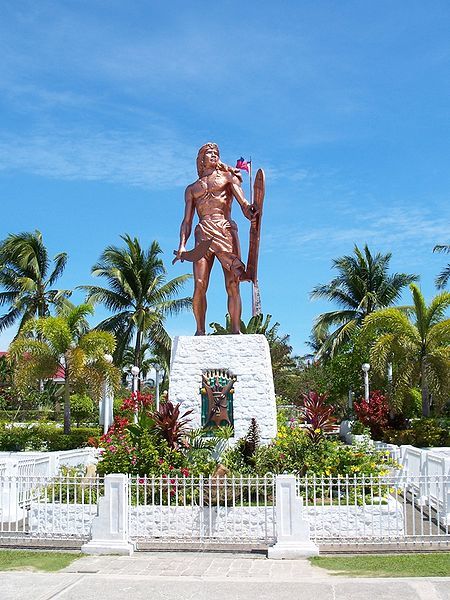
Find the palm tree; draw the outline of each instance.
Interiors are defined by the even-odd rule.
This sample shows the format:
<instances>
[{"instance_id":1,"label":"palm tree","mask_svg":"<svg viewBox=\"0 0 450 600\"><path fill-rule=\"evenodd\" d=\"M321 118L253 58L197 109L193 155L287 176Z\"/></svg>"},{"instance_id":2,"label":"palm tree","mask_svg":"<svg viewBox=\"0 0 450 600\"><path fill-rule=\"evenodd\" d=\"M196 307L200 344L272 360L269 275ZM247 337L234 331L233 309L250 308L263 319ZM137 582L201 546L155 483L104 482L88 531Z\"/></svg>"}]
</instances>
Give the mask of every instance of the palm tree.
<instances>
[{"instance_id":1,"label":"palm tree","mask_svg":"<svg viewBox=\"0 0 450 600\"><path fill-rule=\"evenodd\" d=\"M376 310L392 305L400 296L404 287L418 279L416 275L400 273L389 274L389 265L392 253L372 255L367 245L361 250L355 245L353 255L347 255L333 260L333 268L337 268L338 274L329 284L315 286L311 293L312 299L325 298L340 305L342 309L321 314L316 318L313 329L313 335L320 340L324 332L332 331L328 335L319 352L319 357L323 356L328 353L332 356L346 341L350 340L366 316Z\"/></svg>"},{"instance_id":2,"label":"palm tree","mask_svg":"<svg viewBox=\"0 0 450 600\"><path fill-rule=\"evenodd\" d=\"M269 332L278 327L280 323L276 323L269 330L269 326L272 315L266 314L265 320L263 314L257 314L259 315L252 316L246 325L241 319L240 330L243 334L260 334L265 335ZM230 315L226 313L225 320L225 327L216 322L210 323L210 327L214 330L210 335L231 335L232 331Z\"/></svg>"},{"instance_id":3,"label":"palm tree","mask_svg":"<svg viewBox=\"0 0 450 600\"><path fill-rule=\"evenodd\" d=\"M79 389L89 388L95 396L100 397L102 385L107 375L112 386L117 387L120 374L118 369L105 360L105 354L111 354L115 347L115 340L112 334L102 331L89 331L86 317L94 312L92 306L83 304L79 306L65 307L57 317L45 317L29 320L18 337L10 344L9 355L15 366L14 373L15 382L19 389L33 384L38 380L51 378L61 369L64 374L64 433L70 433L71 420L70 409L70 395Z\"/></svg>"},{"instance_id":4,"label":"palm tree","mask_svg":"<svg viewBox=\"0 0 450 600\"><path fill-rule=\"evenodd\" d=\"M192 298L174 298L191 275L179 276L169 281L166 280L166 270L160 257L161 249L158 243L154 240L148 250L143 250L137 238L132 238L127 234L121 237L125 243L125 247L108 246L101 255L99 262L92 267L92 275L105 278L109 285L109 289L97 286L81 286L87 293L87 301L100 303L115 314L100 323L96 329L114 332L118 343L115 355L116 363L121 363L125 350L131 343L134 337L134 364L140 368L142 360L141 347L145 337L152 350L169 354L171 345L170 337L164 327L165 318L169 315L174 315L191 306Z\"/></svg>"},{"instance_id":5,"label":"palm tree","mask_svg":"<svg viewBox=\"0 0 450 600\"><path fill-rule=\"evenodd\" d=\"M370 351L371 363L375 371L381 374L386 374L388 363L395 361L397 374L394 384L393 394L397 399L402 397L408 390L419 382L422 392L422 411L424 416L430 416L430 393L438 404L447 399L450 391L450 319L444 319L445 313L450 305L450 292L444 292L436 296L428 307L420 290L417 285L411 283L410 287L413 298L413 306L404 308L387 308L368 315L364 321L363 332L373 336L374 341Z\"/></svg>"},{"instance_id":6,"label":"palm tree","mask_svg":"<svg viewBox=\"0 0 450 600\"><path fill-rule=\"evenodd\" d=\"M48 316L51 304L57 307L62 305L71 292L67 290L57 290L52 287L63 272L67 261L67 253L59 253L53 259L52 265L42 238L42 234L37 230L33 233L26 233L12 234L0 243L0 285L6 290L0 293L0 305L9 306L8 312L0 317L0 331L12 326L20 319L18 333L22 330L25 323L32 318Z\"/></svg>"},{"instance_id":7,"label":"palm tree","mask_svg":"<svg viewBox=\"0 0 450 600\"><path fill-rule=\"evenodd\" d=\"M441 272L436 279L436 285L438 289L444 288L448 282L450 278L450 262ZM435 252L450 253L450 245L436 245L432 251Z\"/></svg>"},{"instance_id":8,"label":"palm tree","mask_svg":"<svg viewBox=\"0 0 450 600\"><path fill-rule=\"evenodd\" d=\"M143 381L145 381L149 373L152 369L156 369L160 372L164 372L163 382L166 374L169 370L170 356L168 353L164 352L161 354L156 353L150 344L144 339L143 343L141 344L139 361L140 367L140 374ZM132 366L135 364L135 349L133 346L129 346L124 350L122 365L125 373L130 371Z\"/></svg>"}]
</instances>

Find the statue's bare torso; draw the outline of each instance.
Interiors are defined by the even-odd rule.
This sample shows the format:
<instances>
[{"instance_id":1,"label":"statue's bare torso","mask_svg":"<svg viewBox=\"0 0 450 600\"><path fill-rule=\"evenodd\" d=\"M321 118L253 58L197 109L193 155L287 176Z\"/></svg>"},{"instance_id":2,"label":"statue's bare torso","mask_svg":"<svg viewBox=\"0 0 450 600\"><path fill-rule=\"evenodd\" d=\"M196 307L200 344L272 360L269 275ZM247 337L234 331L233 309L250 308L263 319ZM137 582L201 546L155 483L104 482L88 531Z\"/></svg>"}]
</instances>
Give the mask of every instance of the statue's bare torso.
<instances>
[{"instance_id":1,"label":"statue's bare torso","mask_svg":"<svg viewBox=\"0 0 450 600\"><path fill-rule=\"evenodd\" d=\"M219 171L215 171L211 174L200 178L186 189L186 194L191 196L197 214L200 221L206 216L217 215L227 220L231 220L231 209L233 198L231 187L232 184L239 185L239 180L230 173L223 173Z\"/></svg>"}]
</instances>

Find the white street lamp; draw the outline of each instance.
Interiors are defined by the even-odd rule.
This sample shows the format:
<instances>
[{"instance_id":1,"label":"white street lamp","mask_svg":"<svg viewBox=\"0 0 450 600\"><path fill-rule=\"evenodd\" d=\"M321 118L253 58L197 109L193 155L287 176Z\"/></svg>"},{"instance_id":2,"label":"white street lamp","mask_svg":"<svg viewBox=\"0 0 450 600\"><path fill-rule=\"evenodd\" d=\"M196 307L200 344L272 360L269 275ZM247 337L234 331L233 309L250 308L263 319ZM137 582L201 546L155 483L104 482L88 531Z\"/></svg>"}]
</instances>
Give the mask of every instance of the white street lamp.
<instances>
[{"instance_id":1,"label":"white street lamp","mask_svg":"<svg viewBox=\"0 0 450 600\"><path fill-rule=\"evenodd\" d=\"M140 371L139 367L135 365L131 367L132 381L132 390L133 394L136 394L138 389L138 379ZM137 407L134 414L134 423L137 423L138 418Z\"/></svg>"},{"instance_id":2,"label":"white street lamp","mask_svg":"<svg viewBox=\"0 0 450 600\"><path fill-rule=\"evenodd\" d=\"M364 396L366 401L369 401L370 390L369 387L369 377L368 373L370 369L370 365L369 363L365 363L362 365L362 369L364 373L364 384L365 392Z\"/></svg>"},{"instance_id":3,"label":"white street lamp","mask_svg":"<svg viewBox=\"0 0 450 600\"><path fill-rule=\"evenodd\" d=\"M109 384L107 375L104 380L103 387L103 391L102 408L101 415L103 423L103 429L104 435L108 430L113 421L113 398L111 393L111 389ZM112 364L114 358L109 354L105 354L104 359L107 364Z\"/></svg>"},{"instance_id":4,"label":"white street lamp","mask_svg":"<svg viewBox=\"0 0 450 600\"><path fill-rule=\"evenodd\" d=\"M160 370L161 368L159 364L155 364L154 366L155 370L155 397L156 395L155 402L155 406L157 411L159 411L159 403L160 399L159 386L159 376Z\"/></svg>"}]
</instances>

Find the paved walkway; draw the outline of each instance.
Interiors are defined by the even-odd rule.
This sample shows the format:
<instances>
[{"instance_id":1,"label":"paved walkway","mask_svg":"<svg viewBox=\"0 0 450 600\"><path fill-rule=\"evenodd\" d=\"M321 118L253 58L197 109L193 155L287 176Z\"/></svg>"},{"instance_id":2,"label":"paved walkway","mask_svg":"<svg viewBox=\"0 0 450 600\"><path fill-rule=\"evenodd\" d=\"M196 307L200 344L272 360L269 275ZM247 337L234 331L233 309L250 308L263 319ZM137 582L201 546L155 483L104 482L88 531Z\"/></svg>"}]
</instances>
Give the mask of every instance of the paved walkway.
<instances>
[{"instance_id":1,"label":"paved walkway","mask_svg":"<svg viewBox=\"0 0 450 600\"><path fill-rule=\"evenodd\" d=\"M229 600L367 600L371 598L382 600L450 600L450 578L354 579L331 576L324 570L311 566L308 561L274 561L258 555L242 555L185 552L181 553L138 553L131 557L85 557L78 560L60 573L5 572L1 574L0 595L1 600L103 600L129 599L134 600L148 599L157 600Z\"/></svg>"}]
</instances>

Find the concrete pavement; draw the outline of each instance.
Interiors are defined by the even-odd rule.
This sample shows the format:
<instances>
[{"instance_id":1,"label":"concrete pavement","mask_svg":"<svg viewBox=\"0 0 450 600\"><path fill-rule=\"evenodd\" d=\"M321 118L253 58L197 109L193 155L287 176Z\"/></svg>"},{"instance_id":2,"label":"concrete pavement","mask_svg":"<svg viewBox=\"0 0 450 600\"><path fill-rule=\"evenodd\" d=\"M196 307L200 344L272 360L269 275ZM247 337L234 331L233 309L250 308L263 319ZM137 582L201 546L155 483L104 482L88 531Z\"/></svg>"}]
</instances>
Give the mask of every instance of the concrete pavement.
<instances>
[{"instance_id":1,"label":"concrete pavement","mask_svg":"<svg viewBox=\"0 0 450 600\"><path fill-rule=\"evenodd\" d=\"M279 561L269 560L260 555L236 555L213 553L139 553L131 557L85 557L75 562L63 571L55 573L5 572L1 574L0 595L1 600L92 600L129 598L133 600L147 599L158 600L200 600L204 599L237 600L367 600L373 597L382 600L450 600L450 578L439 578L363 579L336 577L319 568L311 566L308 561Z\"/></svg>"}]
</instances>

